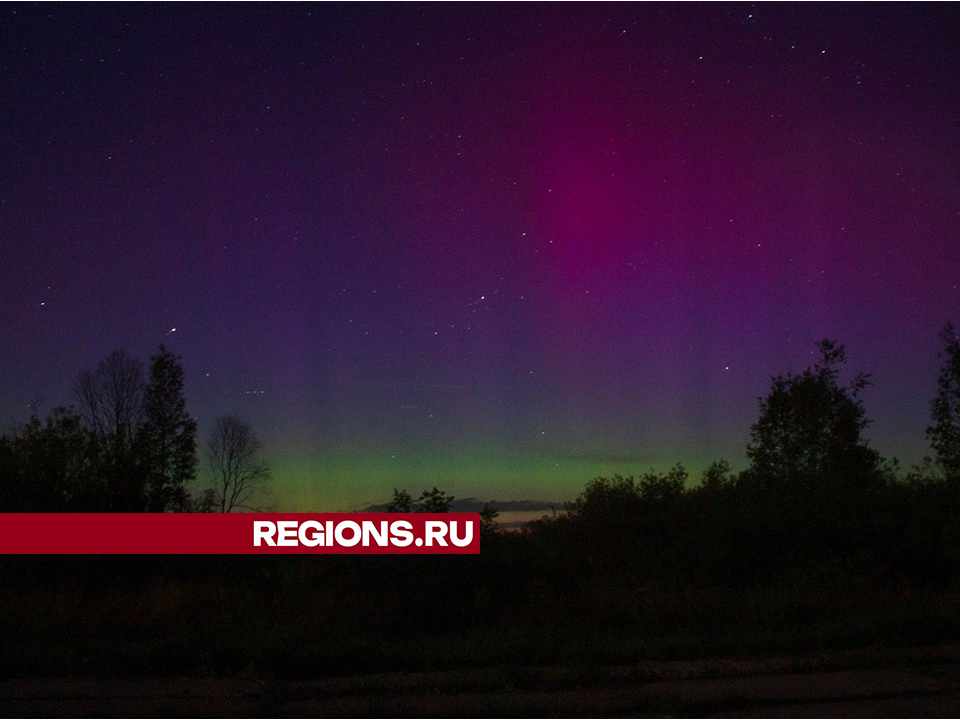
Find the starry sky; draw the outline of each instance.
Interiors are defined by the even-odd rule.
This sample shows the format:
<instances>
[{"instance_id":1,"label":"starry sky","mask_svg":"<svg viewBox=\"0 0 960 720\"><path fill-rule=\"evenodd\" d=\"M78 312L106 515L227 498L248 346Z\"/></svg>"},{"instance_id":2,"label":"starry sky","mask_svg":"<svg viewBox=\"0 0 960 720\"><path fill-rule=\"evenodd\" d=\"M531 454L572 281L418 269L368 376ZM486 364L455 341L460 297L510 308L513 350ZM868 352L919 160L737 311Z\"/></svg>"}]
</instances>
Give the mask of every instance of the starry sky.
<instances>
[{"instance_id":1,"label":"starry sky","mask_svg":"<svg viewBox=\"0 0 960 720\"><path fill-rule=\"evenodd\" d=\"M960 18L950 4L389 4L3 4L0 15L0 420L25 420L35 399L48 408L68 401L71 377L119 346L146 359L161 342L184 356L188 402L204 436L220 413L235 412L251 421L268 446L280 509L348 509L383 500L396 485L416 491L435 484L462 497L569 499L593 476L684 463L694 472L720 456L743 468L749 428L772 373L805 368L816 341L828 336L846 343L851 367L875 374L865 398L872 442L884 455L914 462L926 452L923 433L936 380L937 330L960 311Z\"/></svg>"}]
</instances>

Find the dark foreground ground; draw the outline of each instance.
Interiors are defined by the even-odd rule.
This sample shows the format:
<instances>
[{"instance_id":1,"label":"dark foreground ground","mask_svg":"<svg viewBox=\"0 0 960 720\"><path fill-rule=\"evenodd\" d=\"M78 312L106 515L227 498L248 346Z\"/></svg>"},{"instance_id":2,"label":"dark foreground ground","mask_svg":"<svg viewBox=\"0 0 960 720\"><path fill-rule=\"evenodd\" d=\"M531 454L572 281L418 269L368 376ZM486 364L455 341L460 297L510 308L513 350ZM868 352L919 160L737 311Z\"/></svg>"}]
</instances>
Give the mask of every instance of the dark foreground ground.
<instances>
[{"instance_id":1,"label":"dark foreground ground","mask_svg":"<svg viewBox=\"0 0 960 720\"><path fill-rule=\"evenodd\" d=\"M157 678L29 678L0 681L0 716L89 716L126 717L145 716L434 717L541 716L554 717L599 716L900 717L956 717L960 710L960 644L903 650L863 650L788 657L731 658L699 661L649 662L601 667L551 667L364 674L320 680L278 680L246 673L229 677Z\"/></svg>"}]
</instances>

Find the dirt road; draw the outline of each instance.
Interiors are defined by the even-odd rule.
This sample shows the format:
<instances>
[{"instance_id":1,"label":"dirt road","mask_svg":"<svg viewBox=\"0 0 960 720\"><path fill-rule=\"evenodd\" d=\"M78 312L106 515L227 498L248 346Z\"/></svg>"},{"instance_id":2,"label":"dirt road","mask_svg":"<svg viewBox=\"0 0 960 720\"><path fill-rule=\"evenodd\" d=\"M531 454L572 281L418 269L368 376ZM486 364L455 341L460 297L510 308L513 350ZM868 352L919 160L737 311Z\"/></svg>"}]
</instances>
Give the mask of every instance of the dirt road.
<instances>
[{"instance_id":1,"label":"dirt road","mask_svg":"<svg viewBox=\"0 0 960 720\"><path fill-rule=\"evenodd\" d=\"M283 681L252 675L223 678L128 678L12 679L0 681L0 716L161 716L412 717L565 716L870 717L956 717L960 712L960 646L916 650L818 656L733 659L714 661L657 663L649 662L605 668L505 668L407 673L387 673L309 680Z\"/></svg>"}]
</instances>

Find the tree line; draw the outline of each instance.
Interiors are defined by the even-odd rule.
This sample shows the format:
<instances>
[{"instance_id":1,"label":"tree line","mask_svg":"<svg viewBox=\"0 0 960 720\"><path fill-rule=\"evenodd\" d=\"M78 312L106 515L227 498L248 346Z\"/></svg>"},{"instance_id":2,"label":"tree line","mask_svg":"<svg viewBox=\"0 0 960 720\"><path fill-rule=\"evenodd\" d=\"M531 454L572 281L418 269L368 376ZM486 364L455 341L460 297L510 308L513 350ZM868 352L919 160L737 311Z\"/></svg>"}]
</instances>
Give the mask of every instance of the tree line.
<instances>
[{"instance_id":1,"label":"tree line","mask_svg":"<svg viewBox=\"0 0 960 720\"><path fill-rule=\"evenodd\" d=\"M638 657L671 659L757 653L819 653L828 648L911 647L960 639L960 446L960 344L952 326L943 332L943 357L928 430L932 457L907 471L881 457L864 438L869 419L862 402L870 377L847 374L843 346L826 341L809 369L772 378L749 437L747 468L736 473L726 461L714 462L694 484L683 467L591 480L567 510L509 533L485 523L479 555L0 556L5 587L0 602L6 630L0 637L0 666L11 672L43 675L129 672L168 675L249 673L251 667L299 677L305 668L336 668L339 673L478 667L634 665ZM158 465L167 475L141 467L163 454L157 438L166 435L170 455L189 447L189 418L158 388L178 385L153 379L175 365L169 358L144 377L143 393L158 396L148 402L79 403L79 409L36 419L0 440L0 486L3 508L46 511L121 507L178 509L202 501L187 458ZM433 485L419 495L397 490L388 509L397 512L449 512L453 498ZM225 447L244 442L244 433L222 433ZM125 463L138 470L127 494ZM218 509L233 502L221 491Z\"/></svg>"},{"instance_id":2,"label":"tree line","mask_svg":"<svg viewBox=\"0 0 960 720\"><path fill-rule=\"evenodd\" d=\"M819 344L819 358L805 371L774 376L745 449L749 467L736 473L726 461L716 461L704 471L699 483L691 484L683 465L634 477L597 477L562 514L530 524L524 538L543 573L559 582L592 577L602 587L797 587L820 591L832 587L880 588L902 592L905 588L954 589L960 584L960 423L960 337L950 323L942 331L941 365L927 433L932 455L907 471L879 454L863 435L870 422L860 395L870 384L870 376L858 373L846 384L840 378L846 359L843 345L826 340Z\"/></svg>"},{"instance_id":3,"label":"tree line","mask_svg":"<svg viewBox=\"0 0 960 720\"><path fill-rule=\"evenodd\" d=\"M761 401L746 450L749 467L736 473L725 459L712 463L695 484L681 463L665 471L651 471L637 476L594 477L564 512L528 524L521 533L501 533L487 523L483 551L498 573L519 587L536 578L554 599L595 587L602 593L654 587L835 587L948 588L960 585L960 421L960 337L951 323L942 330L941 364L927 435L932 454L908 470L880 455L864 436L870 422L861 396L872 380L861 372L844 383L845 347L832 340L821 341L815 363L801 372L776 375ZM414 500L408 492L395 489L390 511L445 512L452 499L436 487Z\"/></svg>"},{"instance_id":4,"label":"tree line","mask_svg":"<svg viewBox=\"0 0 960 720\"><path fill-rule=\"evenodd\" d=\"M198 487L197 421L186 409L182 359L161 345L145 370L142 362L124 351L116 349L94 368L79 372L72 385L74 406L55 408L43 419L35 402L29 419L0 436L0 512L227 512L252 509L270 482L270 470L263 458L263 447L249 423L232 414L218 418L208 440L207 455L212 487Z\"/></svg>"},{"instance_id":5,"label":"tree line","mask_svg":"<svg viewBox=\"0 0 960 720\"><path fill-rule=\"evenodd\" d=\"M418 663L450 665L450 647L464 647L468 662L516 663L518 649L529 664L591 654L610 664L635 662L637 655L679 643L683 653L817 650L847 643L919 644L960 638L960 552L960 343L953 325L943 330L942 360L927 431L931 457L908 470L878 454L864 436L870 422L862 399L871 378L848 374L843 346L824 341L811 368L773 377L746 446L748 466L739 472L720 459L693 482L682 465L629 477L594 477L564 511L508 533L484 523L481 554L470 556L99 556L2 556L6 583L20 589L0 597L23 646L38 647L37 628L49 628L46 640L71 643L76 672L87 672L87 651L113 632L119 648L132 636L173 638L160 655L123 653L121 662L191 671L197 667L240 673L253 659L270 668L301 668L324 658L333 666L383 669L400 657L386 636L408 647L427 648ZM158 401L109 404L94 420L88 404L30 421L0 439L0 494L4 510L53 511L122 507L125 462L137 469L127 508L146 510L160 487L167 511L203 503L195 480L173 481L140 467L156 454ZM388 509L397 512L449 512L453 498L436 486L416 495L397 489ZM160 626L154 613L101 612L101 607L123 608L132 597L135 607L171 605ZM156 384L152 365L142 384L145 397ZM222 509L232 502L222 491L212 506ZM186 447L171 430L167 448ZM188 463L169 461L166 478ZM229 597L229 612L209 598ZM224 435L227 448L245 434ZM138 447L127 456L110 446Z\"/></svg>"},{"instance_id":6,"label":"tree line","mask_svg":"<svg viewBox=\"0 0 960 720\"><path fill-rule=\"evenodd\" d=\"M118 349L93 368L79 373L73 384L74 407L57 407L42 420L36 407L28 421L0 436L0 510L11 512L223 512L258 509L272 477L261 444L249 423L231 414L217 419L206 447L212 487L198 489L197 422L186 410L182 359L161 345L145 372L140 360ZM768 394L762 400L746 451L750 467L736 474L725 460L713 463L703 474L700 485L687 487L688 473L679 465L665 473L649 473L639 478L595 478L568 508L567 519L581 518L604 506L606 512L632 495L663 503L688 492L708 495L773 493L785 498L802 491L827 498L863 498L886 486L960 485L960 338L952 322L941 331L941 368L927 432L933 455L904 474L896 460L886 461L863 436L869 423L860 394L871 384L869 375L859 373L846 385L839 378L846 361L844 346L826 339L818 345L819 356L813 366L799 373L773 376ZM389 512L447 512L453 498L435 487L414 499L406 490L395 490ZM496 509L488 507L483 514L488 530L496 516Z\"/></svg>"}]
</instances>

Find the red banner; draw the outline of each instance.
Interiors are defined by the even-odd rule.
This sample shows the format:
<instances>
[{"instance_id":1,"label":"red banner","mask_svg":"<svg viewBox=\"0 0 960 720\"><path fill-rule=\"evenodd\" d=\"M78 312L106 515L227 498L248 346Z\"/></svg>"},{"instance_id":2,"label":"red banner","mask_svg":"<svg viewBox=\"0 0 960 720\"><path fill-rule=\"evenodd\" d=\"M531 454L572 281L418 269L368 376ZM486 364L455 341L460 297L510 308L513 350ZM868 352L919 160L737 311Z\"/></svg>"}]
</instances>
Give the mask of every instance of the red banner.
<instances>
[{"instance_id":1,"label":"red banner","mask_svg":"<svg viewBox=\"0 0 960 720\"><path fill-rule=\"evenodd\" d=\"M382 554L479 554L480 515L476 513L423 514L417 513L324 513L154 514L119 513L0 513L0 554L248 554L271 553Z\"/></svg>"}]
</instances>

